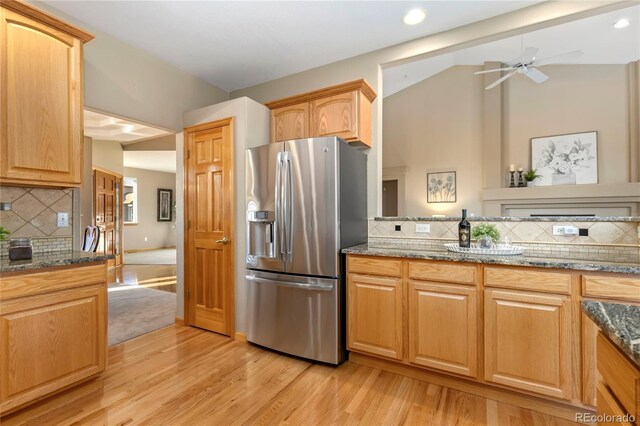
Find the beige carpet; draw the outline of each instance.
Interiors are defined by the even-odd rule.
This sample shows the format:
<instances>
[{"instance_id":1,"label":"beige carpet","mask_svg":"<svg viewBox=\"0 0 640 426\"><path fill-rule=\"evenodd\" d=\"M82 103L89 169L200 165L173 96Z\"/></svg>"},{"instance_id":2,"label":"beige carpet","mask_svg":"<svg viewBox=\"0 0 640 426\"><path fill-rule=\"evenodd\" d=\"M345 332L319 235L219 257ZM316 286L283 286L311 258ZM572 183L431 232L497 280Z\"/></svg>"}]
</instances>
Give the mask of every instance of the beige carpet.
<instances>
[{"instance_id":1,"label":"beige carpet","mask_svg":"<svg viewBox=\"0 0 640 426\"><path fill-rule=\"evenodd\" d=\"M136 264L140 265L149 264L176 264L176 248L171 249L163 249L153 250L131 253L124 253L124 265L130 264L131 265Z\"/></svg>"},{"instance_id":2,"label":"beige carpet","mask_svg":"<svg viewBox=\"0 0 640 426\"><path fill-rule=\"evenodd\" d=\"M108 293L108 343L110 346L175 323L176 301L176 294L164 291L134 286L129 287L123 286L110 289Z\"/></svg>"}]
</instances>

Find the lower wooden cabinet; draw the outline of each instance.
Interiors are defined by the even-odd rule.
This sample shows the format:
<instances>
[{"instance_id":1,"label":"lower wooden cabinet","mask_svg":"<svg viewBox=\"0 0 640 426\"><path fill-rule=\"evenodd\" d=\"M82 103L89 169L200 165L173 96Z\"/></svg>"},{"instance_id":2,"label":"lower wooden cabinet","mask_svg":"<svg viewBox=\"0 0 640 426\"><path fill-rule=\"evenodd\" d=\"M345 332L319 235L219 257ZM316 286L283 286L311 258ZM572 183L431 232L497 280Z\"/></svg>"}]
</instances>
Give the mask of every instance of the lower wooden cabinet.
<instances>
[{"instance_id":1,"label":"lower wooden cabinet","mask_svg":"<svg viewBox=\"0 0 640 426\"><path fill-rule=\"evenodd\" d=\"M97 374L105 369L106 357L107 297L105 267L101 282L74 288L70 288L1 301L0 308L0 396L0 412L5 413L35 401ZM74 274L73 270L68 270L67 275L71 281ZM34 284L46 285L42 281ZM30 284L27 278L23 283Z\"/></svg>"},{"instance_id":2,"label":"lower wooden cabinet","mask_svg":"<svg viewBox=\"0 0 640 426\"><path fill-rule=\"evenodd\" d=\"M497 290L485 290L485 380L492 382L567 400L572 398L571 304L568 296Z\"/></svg>"},{"instance_id":3,"label":"lower wooden cabinet","mask_svg":"<svg viewBox=\"0 0 640 426\"><path fill-rule=\"evenodd\" d=\"M348 349L365 352L376 355L399 360L403 358L402 324L402 304L403 296L401 279L350 274L347 283L347 321L348 325L347 340Z\"/></svg>"},{"instance_id":4,"label":"lower wooden cabinet","mask_svg":"<svg viewBox=\"0 0 640 426\"><path fill-rule=\"evenodd\" d=\"M471 286L442 284L412 281L408 282L409 351L409 361L412 363L475 378L477 374L477 311L476 288Z\"/></svg>"},{"instance_id":5,"label":"lower wooden cabinet","mask_svg":"<svg viewBox=\"0 0 640 426\"><path fill-rule=\"evenodd\" d=\"M604 383L597 383L597 416L603 419L616 419L613 421L603 421L598 423L599 425L606 424L615 424L619 426L630 426L633 424L624 420L625 418L629 418L629 416L619 404L614 395L612 394Z\"/></svg>"}]
</instances>

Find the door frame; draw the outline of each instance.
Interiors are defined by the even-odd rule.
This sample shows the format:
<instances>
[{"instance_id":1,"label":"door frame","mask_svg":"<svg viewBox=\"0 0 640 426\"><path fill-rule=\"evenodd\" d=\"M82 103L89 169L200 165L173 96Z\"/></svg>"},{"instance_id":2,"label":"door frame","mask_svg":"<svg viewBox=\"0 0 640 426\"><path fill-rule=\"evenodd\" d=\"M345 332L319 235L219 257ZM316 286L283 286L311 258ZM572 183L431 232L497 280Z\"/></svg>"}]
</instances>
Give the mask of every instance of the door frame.
<instances>
[{"instance_id":1,"label":"door frame","mask_svg":"<svg viewBox=\"0 0 640 426\"><path fill-rule=\"evenodd\" d=\"M229 327L229 336L234 339L235 331L235 269L236 263L235 246L235 174L234 117L226 118L184 128L183 157L183 226L184 246L183 250L184 258L183 263L184 271L184 287L183 291L184 321L184 326L192 326L194 313L190 308L190 294L194 293L193 288L192 276L188 267L188 248L190 243L189 230L189 192L188 181L191 140L196 132L210 130L220 127L229 126L230 143L229 150L230 159L229 163L231 168L229 175L230 188L229 193L229 232L231 236L230 249L233 254L233 262L227 275L228 280L231 284L228 289L229 299L229 308L226 314Z\"/></svg>"},{"instance_id":2,"label":"door frame","mask_svg":"<svg viewBox=\"0 0 640 426\"><path fill-rule=\"evenodd\" d=\"M95 198L96 192L95 171L99 171L103 173L109 174L115 177L117 182L120 186L120 200L118 200L119 208L117 214L118 214L119 230L119 254L117 255L113 264L107 262L109 268L123 266L124 264L124 252L123 231L124 227L123 216L123 190L122 186L123 182L123 175L108 169L93 165L92 166L92 171L91 175L92 181L92 217L91 221L92 225L96 226L95 209Z\"/></svg>"}]
</instances>

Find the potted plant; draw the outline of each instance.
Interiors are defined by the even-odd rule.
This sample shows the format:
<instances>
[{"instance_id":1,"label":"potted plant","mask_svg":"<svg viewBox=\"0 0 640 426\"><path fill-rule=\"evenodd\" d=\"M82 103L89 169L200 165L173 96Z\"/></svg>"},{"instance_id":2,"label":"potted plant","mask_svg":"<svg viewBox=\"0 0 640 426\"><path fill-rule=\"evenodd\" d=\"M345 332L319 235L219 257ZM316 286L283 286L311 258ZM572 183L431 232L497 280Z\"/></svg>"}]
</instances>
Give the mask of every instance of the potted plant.
<instances>
[{"instance_id":1,"label":"potted plant","mask_svg":"<svg viewBox=\"0 0 640 426\"><path fill-rule=\"evenodd\" d=\"M480 224L473 227L472 232L472 238L476 239L477 242L480 248L491 248L493 244L496 244L500 238L500 234L495 224Z\"/></svg>"},{"instance_id":2,"label":"potted plant","mask_svg":"<svg viewBox=\"0 0 640 426\"><path fill-rule=\"evenodd\" d=\"M535 186L535 185L534 181L538 178L542 177L542 175L538 175L536 169L530 169L523 174L523 176L526 182L526 186L529 187Z\"/></svg>"},{"instance_id":3,"label":"potted plant","mask_svg":"<svg viewBox=\"0 0 640 426\"><path fill-rule=\"evenodd\" d=\"M2 226L0 226L0 241L5 241L7 236L10 234L10 233L11 232Z\"/></svg>"}]
</instances>

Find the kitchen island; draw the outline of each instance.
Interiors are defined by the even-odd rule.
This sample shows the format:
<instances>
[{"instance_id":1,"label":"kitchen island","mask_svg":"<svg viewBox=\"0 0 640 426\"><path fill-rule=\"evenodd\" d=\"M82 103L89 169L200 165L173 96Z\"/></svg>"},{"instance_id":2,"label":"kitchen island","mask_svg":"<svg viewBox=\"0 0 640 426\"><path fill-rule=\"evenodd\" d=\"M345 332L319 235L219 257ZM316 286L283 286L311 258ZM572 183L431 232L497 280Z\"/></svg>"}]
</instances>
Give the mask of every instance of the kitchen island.
<instances>
[{"instance_id":1,"label":"kitchen island","mask_svg":"<svg viewBox=\"0 0 640 426\"><path fill-rule=\"evenodd\" d=\"M370 247L366 244L345 249L347 274L347 345L352 361L420 378L435 383L531 409L547 412L575 421L575 413L590 412L596 405L596 343L598 328L581 312L581 302L588 299L640 303L640 264L544 258L532 256L469 256L444 251Z\"/></svg>"},{"instance_id":2,"label":"kitchen island","mask_svg":"<svg viewBox=\"0 0 640 426\"><path fill-rule=\"evenodd\" d=\"M110 256L81 252L66 251L34 255L33 259L11 262L7 259L0 259L0 350L3 355L0 359L0 412L4 415L79 383L99 375L106 368L107 328L107 261Z\"/></svg>"}]
</instances>

